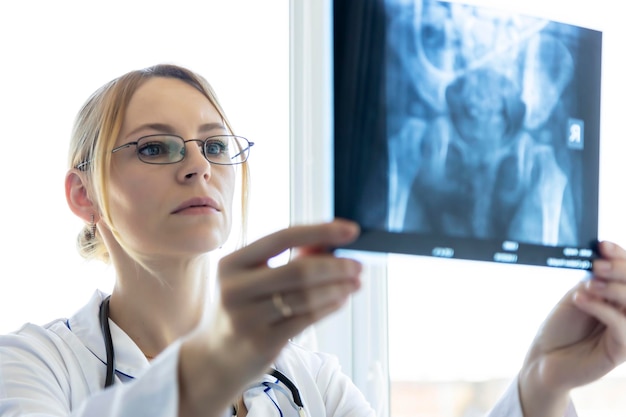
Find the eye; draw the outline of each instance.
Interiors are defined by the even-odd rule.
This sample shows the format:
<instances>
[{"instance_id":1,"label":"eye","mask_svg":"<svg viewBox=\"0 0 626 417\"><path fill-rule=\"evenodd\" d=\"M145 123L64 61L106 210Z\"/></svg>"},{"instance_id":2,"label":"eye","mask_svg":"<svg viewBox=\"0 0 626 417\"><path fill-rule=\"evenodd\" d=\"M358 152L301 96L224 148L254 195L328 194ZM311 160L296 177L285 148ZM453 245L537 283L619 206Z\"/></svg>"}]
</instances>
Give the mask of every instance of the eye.
<instances>
[{"instance_id":1,"label":"eye","mask_svg":"<svg viewBox=\"0 0 626 417\"><path fill-rule=\"evenodd\" d=\"M169 146L165 142L157 140L152 140L142 144L138 147L137 152L143 157L157 157L167 155L169 151Z\"/></svg>"},{"instance_id":2,"label":"eye","mask_svg":"<svg viewBox=\"0 0 626 417\"><path fill-rule=\"evenodd\" d=\"M219 140L209 140L205 145L205 151L207 155L220 155L225 153L229 150L227 144Z\"/></svg>"},{"instance_id":3,"label":"eye","mask_svg":"<svg viewBox=\"0 0 626 417\"><path fill-rule=\"evenodd\" d=\"M184 158L184 143L182 139L176 136L168 135L154 135L141 138L137 143L137 156L144 162L156 164L165 164L177 162Z\"/></svg>"}]
</instances>

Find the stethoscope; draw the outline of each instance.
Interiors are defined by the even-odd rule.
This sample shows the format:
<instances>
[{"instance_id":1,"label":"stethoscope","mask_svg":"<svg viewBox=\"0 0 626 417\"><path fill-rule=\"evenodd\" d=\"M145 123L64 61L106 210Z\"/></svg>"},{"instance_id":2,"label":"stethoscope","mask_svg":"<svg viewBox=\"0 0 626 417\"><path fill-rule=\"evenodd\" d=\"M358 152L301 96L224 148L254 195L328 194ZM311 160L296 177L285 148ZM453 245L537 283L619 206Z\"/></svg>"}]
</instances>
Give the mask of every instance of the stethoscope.
<instances>
[{"instance_id":1,"label":"stethoscope","mask_svg":"<svg viewBox=\"0 0 626 417\"><path fill-rule=\"evenodd\" d=\"M102 302L99 309L99 318L102 334L103 334L106 354L106 374L104 387L106 388L114 384L115 364L115 355L109 323L109 310L110 294ZM293 407L297 410L300 417L305 416L303 403L301 399L299 391L293 382L286 375L273 368L269 374L276 378L280 382L287 387L291 395L290 401ZM268 382L260 383L267 388L277 388L277 391L283 392L284 390L276 384ZM236 411L233 406L233 415L236 415ZM282 416L282 412L279 414Z\"/></svg>"}]
</instances>

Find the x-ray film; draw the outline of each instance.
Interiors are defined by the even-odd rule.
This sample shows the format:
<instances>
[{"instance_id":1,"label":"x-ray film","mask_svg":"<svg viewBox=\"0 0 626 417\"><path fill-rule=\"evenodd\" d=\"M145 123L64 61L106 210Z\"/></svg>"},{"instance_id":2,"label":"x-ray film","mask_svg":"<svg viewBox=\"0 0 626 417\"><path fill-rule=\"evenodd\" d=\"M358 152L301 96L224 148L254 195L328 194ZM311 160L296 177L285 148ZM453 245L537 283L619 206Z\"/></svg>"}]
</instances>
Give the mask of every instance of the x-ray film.
<instances>
[{"instance_id":1,"label":"x-ray film","mask_svg":"<svg viewBox=\"0 0 626 417\"><path fill-rule=\"evenodd\" d=\"M360 2L334 0L334 215L355 220L362 226L362 236L348 249L582 269L590 269L597 241L602 32L560 22L461 3L426 0L372 0Z\"/></svg>"}]
</instances>

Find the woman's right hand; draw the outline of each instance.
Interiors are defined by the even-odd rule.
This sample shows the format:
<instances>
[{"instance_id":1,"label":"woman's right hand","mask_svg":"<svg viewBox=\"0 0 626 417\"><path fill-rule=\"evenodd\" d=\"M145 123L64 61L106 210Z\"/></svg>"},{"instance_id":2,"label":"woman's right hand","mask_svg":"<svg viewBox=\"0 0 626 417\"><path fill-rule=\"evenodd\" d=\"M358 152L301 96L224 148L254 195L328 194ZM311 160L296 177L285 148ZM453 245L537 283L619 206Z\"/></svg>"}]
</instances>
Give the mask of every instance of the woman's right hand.
<instances>
[{"instance_id":1,"label":"woman's right hand","mask_svg":"<svg viewBox=\"0 0 626 417\"><path fill-rule=\"evenodd\" d=\"M267 236L223 258L217 268L221 297L211 323L200 327L181 349L181 372L187 371L196 377L188 380L188 385L202 402L215 408L216 402L206 401L216 393L227 399L225 406L244 389L245 385L266 371L288 341L309 326L339 309L360 286L361 264L354 260L335 256L329 249L352 242L358 236L359 228L355 223L344 220L336 220L328 223L290 227ZM295 256L285 265L273 268L268 265L268 261L287 250L294 250ZM202 386L197 385L196 378L203 378Z\"/></svg>"}]
</instances>

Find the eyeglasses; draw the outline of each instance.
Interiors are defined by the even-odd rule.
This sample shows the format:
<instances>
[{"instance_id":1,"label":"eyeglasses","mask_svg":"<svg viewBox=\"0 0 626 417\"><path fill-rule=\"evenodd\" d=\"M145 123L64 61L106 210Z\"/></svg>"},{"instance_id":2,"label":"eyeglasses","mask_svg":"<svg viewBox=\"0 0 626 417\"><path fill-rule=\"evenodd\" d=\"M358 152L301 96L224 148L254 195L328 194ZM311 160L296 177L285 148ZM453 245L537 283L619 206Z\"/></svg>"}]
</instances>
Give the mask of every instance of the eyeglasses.
<instances>
[{"instance_id":1,"label":"eyeglasses","mask_svg":"<svg viewBox=\"0 0 626 417\"><path fill-rule=\"evenodd\" d=\"M112 153L136 144L138 158L143 162L150 164L170 164L179 162L183 160L186 154L186 143L191 142L196 142L202 145L202 152L206 159L211 163L221 165L234 165L243 163L248 159L250 148L255 144L242 137L230 135L221 135L209 137L203 140L199 139L191 139L187 140L175 135L165 135L159 134L141 137L136 141L127 143L112 149Z\"/></svg>"},{"instance_id":2,"label":"eyeglasses","mask_svg":"<svg viewBox=\"0 0 626 417\"><path fill-rule=\"evenodd\" d=\"M250 148L255 144L243 137L231 135L218 135L209 137L205 139L190 139L186 140L176 135L156 134L142 137L135 141L124 144L112 149L112 154L131 146L136 146L136 154L139 160L145 163L161 165L181 162L186 156L186 142L196 142L201 147L203 155L210 163L220 165L235 165L244 163L249 158ZM87 161L77 164L76 169L84 170L91 161Z\"/></svg>"}]
</instances>

